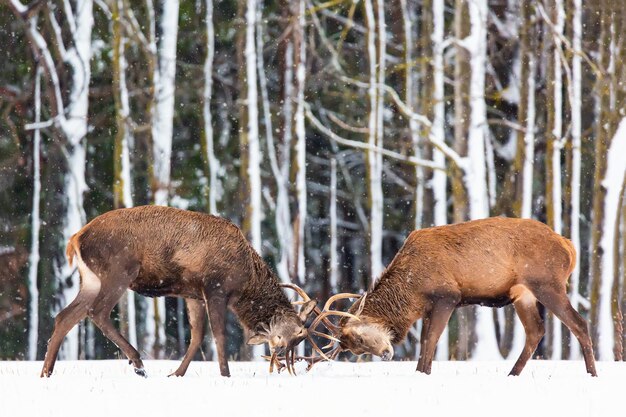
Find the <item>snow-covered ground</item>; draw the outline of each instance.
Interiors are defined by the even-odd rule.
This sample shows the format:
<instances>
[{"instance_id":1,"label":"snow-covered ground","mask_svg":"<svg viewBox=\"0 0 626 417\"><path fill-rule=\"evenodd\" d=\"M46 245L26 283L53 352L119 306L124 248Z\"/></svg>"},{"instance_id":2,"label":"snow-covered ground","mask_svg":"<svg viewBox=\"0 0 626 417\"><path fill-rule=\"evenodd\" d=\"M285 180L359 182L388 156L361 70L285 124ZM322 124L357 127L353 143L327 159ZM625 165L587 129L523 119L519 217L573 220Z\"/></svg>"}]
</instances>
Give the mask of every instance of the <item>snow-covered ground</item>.
<instances>
[{"instance_id":1,"label":"snow-covered ground","mask_svg":"<svg viewBox=\"0 0 626 417\"><path fill-rule=\"evenodd\" d=\"M88 417L105 416L242 416L246 417L277 416L391 416L396 415L453 416L483 416L496 415L504 417L538 415L568 416L610 416L623 411L626 363L598 362L598 379L587 376L583 362L576 361L530 361L520 378L506 376L513 362L434 362L431 376L415 373L415 362L333 363L318 364L308 375L303 372L304 364L297 364L300 376L292 377L286 373L269 375L266 362L230 362L232 378L220 378L217 363L193 361L185 378L165 377L179 365L177 361L146 361L147 379L136 376L126 361L59 361L51 379L38 378L42 362L0 362L0 417L84 416Z\"/></svg>"}]
</instances>

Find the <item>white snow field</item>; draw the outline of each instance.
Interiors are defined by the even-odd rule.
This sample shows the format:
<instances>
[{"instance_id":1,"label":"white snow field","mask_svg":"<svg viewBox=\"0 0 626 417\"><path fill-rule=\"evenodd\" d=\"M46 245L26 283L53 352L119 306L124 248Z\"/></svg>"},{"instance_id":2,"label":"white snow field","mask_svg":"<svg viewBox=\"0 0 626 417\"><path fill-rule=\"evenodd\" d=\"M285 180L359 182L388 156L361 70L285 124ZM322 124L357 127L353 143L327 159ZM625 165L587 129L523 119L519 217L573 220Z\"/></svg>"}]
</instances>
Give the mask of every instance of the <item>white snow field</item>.
<instances>
[{"instance_id":1,"label":"white snow field","mask_svg":"<svg viewBox=\"0 0 626 417\"><path fill-rule=\"evenodd\" d=\"M625 402L626 362L598 362L598 379L588 376L581 361L530 361L520 377L507 377L513 362L434 362L432 376L415 373L416 362L321 363L306 375L303 362L296 364L300 374L295 378L286 373L268 375L268 364L261 362L230 362L232 378L219 377L217 362L193 362L184 378L167 377L178 365L178 361L145 361L148 378L137 377L125 360L102 361L58 361L52 378L39 379L41 362L0 362L0 417L34 417L57 416L69 417L124 416L156 417L165 416L294 416L391 416L395 415L454 416L590 416L618 415Z\"/></svg>"}]
</instances>

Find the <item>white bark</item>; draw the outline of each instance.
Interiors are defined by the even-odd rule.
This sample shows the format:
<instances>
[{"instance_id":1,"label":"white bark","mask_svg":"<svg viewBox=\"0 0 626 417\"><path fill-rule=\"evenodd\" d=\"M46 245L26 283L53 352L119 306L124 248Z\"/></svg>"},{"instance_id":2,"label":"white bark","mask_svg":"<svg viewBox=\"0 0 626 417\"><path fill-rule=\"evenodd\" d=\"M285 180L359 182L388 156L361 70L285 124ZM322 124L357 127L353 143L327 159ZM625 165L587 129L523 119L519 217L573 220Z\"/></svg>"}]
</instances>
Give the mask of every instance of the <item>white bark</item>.
<instances>
[{"instance_id":1,"label":"white bark","mask_svg":"<svg viewBox=\"0 0 626 417\"><path fill-rule=\"evenodd\" d=\"M533 177L534 155L535 127L535 117L536 113L535 98L535 61L532 50L528 57L529 62L528 79L527 118L526 123L526 129L524 137L525 145L524 153L525 152L523 168L522 201L521 218L531 218L532 214L532 189Z\"/></svg>"},{"instance_id":2,"label":"white bark","mask_svg":"<svg viewBox=\"0 0 626 417\"><path fill-rule=\"evenodd\" d=\"M554 224L554 229L556 233L562 234L562 211L561 198L562 194L561 177L561 151L562 121L562 72L560 52L564 25L564 12L562 0L555 0L556 17L554 38L555 48L553 57L554 63L554 125L552 133L555 141L552 151L552 193ZM559 360L562 354L562 323L554 317L552 321L552 342L553 346L552 353L552 359Z\"/></svg>"},{"instance_id":3,"label":"white bark","mask_svg":"<svg viewBox=\"0 0 626 417\"><path fill-rule=\"evenodd\" d=\"M599 245L602 250L597 254L602 269L599 303L599 318L598 322L599 334L597 350L599 360L614 360L613 350L614 342L613 316L611 309L611 291L614 279L620 279L613 276L614 269L613 265L615 252L613 247L615 240L616 223L619 218L618 214L621 207L620 194L626 173L626 164L624 164L624 155L626 155L626 118L623 118L620 123L612 140L607 153L607 165L606 172L601 184L606 191L604 202L604 216L602 224L601 238Z\"/></svg>"},{"instance_id":4,"label":"white bark","mask_svg":"<svg viewBox=\"0 0 626 417\"><path fill-rule=\"evenodd\" d=\"M333 294L338 292L339 266L337 248L337 185L337 173L336 160L333 156L331 160L330 196L330 206L329 210L330 226L330 277L329 275L330 290Z\"/></svg>"},{"instance_id":5,"label":"white bark","mask_svg":"<svg viewBox=\"0 0 626 417\"><path fill-rule=\"evenodd\" d=\"M571 192L571 240L579 257L581 252L580 235L580 193L581 171L581 134L582 82L581 69L582 25L582 11L581 0L574 0L573 23L573 30L572 85L571 118L572 153ZM579 300L580 272L580 262L577 262L570 278L570 298L573 308L578 311ZM578 359L580 355L580 349L577 343L570 343L570 359Z\"/></svg>"},{"instance_id":6,"label":"white bark","mask_svg":"<svg viewBox=\"0 0 626 417\"><path fill-rule=\"evenodd\" d=\"M209 174L209 192L208 196L209 210L210 214L217 214L218 186L217 175L219 171L219 162L215 156L214 147L214 137L211 112L212 86L212 80L214 53L215 48L214 41L213 8L213 0L206 0L206 9L205 20L207 39L206 47L207 53L204 64L203 112L204 126L204 136L206 153L205 157L208 164Z\"/></svg>"},{"instance_id":7,"label":"white bark","mask_svg":"<svg viewBox=\"0 0 626 417\"><path fill-rule=\"evenodd\" d=\"M298 213L299 217L297 234L298 234L297 270L299 283L304 285L305 279L305 254L304 250L305 242L305 228L307 217L307 199L306 176L306 140L304 106L304 100L306 61L306 45L304 37L305 15L305 4L304 0L299 0L299 5L298 26L300 33L300 40L298 52L299 55L298 64L296 68L296 83L297 87L296 98L295 122L296 144L296 189L298 205Z\"/></svg>"},{"instance_id":8,"label":"white bark","mask_svg":"<svg viewBox=\"0 0 626 417\"><path fill-rule=\"evenodd\" d=\"M72 36L71 46L66 52L64 59L71 69L71 85L68 105L65 109L66 118L59 124L68 144L67 155L68 171L65 176L64 185L67 206L64 218L63 238L65 242L85 224L86 218L83 206L83 195L87 188L85 177L86 151L84 142L87 132L88 97L90 77L91 41L91 34L93 23L92 8L93 4L91 0L77 2L75 16L67 0L65 12ZM61 291L62 304L66 305L76 297L79 287L79 274L71 268L64 258L57 272L57 278L58 282L65 281L69 275L71 284L63 287ZM76 325L68 334L64 342L59 355L60 359L78 359L79 347L79 329Z\"/></svg>"},{"instance_id":9,"label":"white bark","mask_svg":"<svg viewBox=\"0 0 626 417\"><path fill-rule=\"evenodd\" d=\"M379 87L380 79L384 80L384 56L378 57L376 47L376 33L379 37L379 50L384 51L384 13L382 1L377 0L378 32L377 31L377 24L371 0L365 0L365 7L367 26L367 46L369 65L369 84L368 91L370 110L368 126L368 144L372 147L382 148L382 95ZM383 221L382 161L382 155L369 150L367 156L369 180L370 212L370 252L371 280L374 281L383 270L382 257Z\"/></svg>"},{"instance_id":10,"label":"white bark","mask_svg":"<svg viewBox=\"0 0 626 417\"><path fill-rule=\"evenodd\" d=\"M248 163L247 172L250 189L250 224L251 244L258 253L262 254L261 222L263 210L261 199L261 174L260 169L261 161L258 125L258 100L256 67L257 57L255 41L255 33L257 6L257 0L247 0L245 17L246 21L245 47L244 54L247 89L246 105L247 109L247 125L248 155ZM254 359L260 359L265 351L264 345L254 345L253 350Z\"/></svg>"},{"instance_id":11,"label":"white bark","mask_svg":"<svg viewBox=\"0 0 626 417\"><path fill-rule=\"evenodd\" d=\"M123 207L133 207L132 192L132 182L130 156L130 144L132 141L132 128L129 123L130 111L129 95L125 77L127 66L125 55L126 38L122 35L119 48L119 76L120 112L125 124L124 135L122 142L121 169L121 180L123 185L122 194L122 203ZM136 313L134 292L127 289L126 294L127 299L128 331L129 343L134 346L138 346L137 345ZM120 19L124 8L123 0L117 0Z\"/></svg>"},{"instance_id":12,"label":"white bark","mask_svg":"<svg viewBox=\"0 0 626 417\"><path fill-rule=\"evenodd\" d=\"M277 183L277 192L275 220L280 244L281 257L277 265L278 274L284 282L290 282L295 266L293 248L293 233L289 203L288 179L291 156L290 150L292 137L293 95L293 43L288 39L285 51L284 92L282 113L284 125L280 157L280 161L276 162L275 175ZM272 136L268 134L268 147L272 147L270 151L270 160L272 160L273 151L273 141Z\"/></svg>"},{"instance_id":13,"label":"white bark","mask_svg":"<svg viewBox=\"0 0 626 417\"><path fill-rule=\"evenodd\" d=\"M433 32L431 37L432 41L433 59L433 97L434 107L431 134L439 142L445 142L445 133L444 72L443 56L444 20L444 0L433 0ZM434 170L432 180L432 186L434 201L433 213L435 227L447 224L447 177L445 171ZM436 356L436 360L447 360L449 356L449 338L447 325L438 342ZM445 155L435 147L433 151L433 162L445 167Z\"/></svg>"},{"instance_id":14,"label":"white bark","mask_svg":"<svg viewBox=\"0 0 626 417\"><path fill-rule=\"evenodd\" d=\"M256 0L247 0L246 19L246 36L244 53L246 69L247 94L246 101L248 116L247 132L248 146L248 168L247 172L250 186L250 203L251 209L250 213L251 237L253 247L260 255L262 251L261 228L262 213L261 196L260 152L258 128L258 110L256 64L255 29L256 19Z\"/></svg>"},{"instance_id":15,"label":"white bark","mask_svg":"<svg viewBox=\"0 0 626 417\"><path fill-rule=\"evenodd\" d=\"M468 1L471 28L470 35L462 42L471 55L470 104L470 122L468 140L468 154L469 164L464 176L465 185L468 192L470 220L489 217L488 195L486 177L485 138L487 126L486 119L486 106L484 96L486 64L486 36L488 7L486 1ZM501 358L495 334L495 329L491 309L479 306L476 311L476 327L477 343L472 355L474 360L492 360Z\"/></svg>"},{"instance_id":16,"label":"white bark","mask_svg":"<svg viewBox=\"0 0 626 417\"><path fill-rule=\"evenodd\" d=\"M27 360L36 360L38 336L38 318L39 302L38 304L39 293L37 284L38 268L40 257L39 249L40 227L41 223L40 212L41 178L40 157L41 135L39 129L35 129L33 136L33 194L31 218L31 247L29 259L28 285L29 293L28 347L27 354ZM41 119L41 78L42 68L37 65L35 84L34 100L35 108L35 123L39 123Z\"/></svg>"},{"instance_id":17,"label":"white bark","mask_svg":"<svg viewBox=\"0 0 626 417\"><path fill-rule=\"evenodd\" d=\"M407 5L407 0L400 0L402 10L404 41L405 46L404 51L404 63L408 67L405 71L405 100L407 105L411 111L415 111L414 87L415 79L415 75L412 67L414 66L413 59L413 24L408 6ZM415 188L415 219L414 228L419 229L422 227L424 206L423 208L424 190L424 172L422 167L416 165L415 170L416 185ZM414 154L416 158L421 158L421 150L419 146L419 125L412 117L409 121L409 130Z\"/></svg>"},{"instance_id":18,"label":"white bark","mask_svg":"<svg viewBox=\"0 0 626 417\"><path fill-rule=\"evenodd\" d=\"M155 33L155 21L154 10L150 0L147 0L150 25L150 46L157 62L153 76L155 96L152 125L153 153L153 166L154 180L156 185L153 196L154 203L158 205L167 205L169 200L170 172L175 91L176 49L177 40L179 4L178 0L161 0L162 15L161 20L161 34L157 49ZM165 299L161 297L152 301L148 299L146 315L146 346L149 351L153 351L156 345L165 343Z\"/></svg>"},{"instance_id":19,"label":"white bark","mask_svg":"<svg viewBox=\"0 0 626 417\"><path fill-rule=\"evenodd\" d=\"M179 4L178 0L161 0L162 13L161 20L161 34L158 47L158 64L155 69L154 79L155 97L155 104L153 126L153 154L154 158L153 165L154 178L156 186L153 197L156 205L167 205L169 198L173 121L175 90L176 58L176 47L177 41Z\"/></svg>"}]
</instances>

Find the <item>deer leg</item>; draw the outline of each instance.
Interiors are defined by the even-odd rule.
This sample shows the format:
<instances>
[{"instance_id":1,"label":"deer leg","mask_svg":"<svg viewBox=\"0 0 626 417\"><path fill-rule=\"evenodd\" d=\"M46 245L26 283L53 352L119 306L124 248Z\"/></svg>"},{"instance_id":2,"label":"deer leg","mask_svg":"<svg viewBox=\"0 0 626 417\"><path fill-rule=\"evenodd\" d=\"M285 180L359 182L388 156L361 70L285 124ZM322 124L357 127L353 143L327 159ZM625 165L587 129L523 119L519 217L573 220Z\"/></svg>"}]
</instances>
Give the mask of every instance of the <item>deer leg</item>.
<instances>
[{"instance_id":1,"label":"deer leg","mask_svg":"<svg viewBox=\"0 0 626 417\"><path fill-rule=\"evenodd\" d=\"M422 323L422 327L420 339L420 352L418 360L416 371L421 371L424 367L425 356L424 354L424 342L427 338L430 331L431 317L431 311L429 311L423 316Z\"/></svg>"},{"instance_id":2,"label":"deer leg","mask_svg":"<svg viewBox=\"0 0 626 417\"><path fill-rule=\"evenodd\" d=\"M440 299L434 303L429 315L427 331L421 341L420 358L418 362L417 370L426 374L430 374L433 358L438 340L444 330L457 303L448 299Z\"/></svg>"},{"instance_id":3,"label":"deer leg","mask_svg":"<svg viewBox=\"0 0 626 417\"><path fill-rule=\"evenodd\" d=\"M550 287L546 287L534 292L541 303L555 314L570 330L576 337L581 345L587 372L593 376L597 376L591 338L589 334L587 323L571 305L565 291L565 287L557 289Z\"/></svg>"},{"instance_id":4,"label":"deer leg","mask_svg":"<svg viewBox=\"0 0 626 417\"><path fill-rule=\"evenodd\" d=\"M56 316L55 320L54 331L49 341L42 370L40 376L43 377L48 377L52 374L59 350L64 338L67 334L78 322L86 317L97 295L97 291L87 291L81 288L75 299Z\"/></svg>"},{"instance_id":5,"label":"deer leg","mask_svg":"<svg viewBox=\"0 0 626 417\"><path fill-rule=\"evenodd\" d=\"M79 291L75 299L57 315L53 333L49 341L40 377L49 377L52 373L61 344L68 332L81 320L86 317L93 305L101 287L101 280L82 260L79 253L77 253L78 267L81 277L81 282Z\"/></svg>"},{"instance_id":6,"label":"deer leg","mask_svg":"<svg viewBox=\"0 0 626 417\"><path fill-rule=\"evenodd\" d=\"M214 339L216 346L220 370L220 374L226 377L230 377L230 374L227 357L225 340L226 334L226 323L227 301L223 295L219 296L213 297L208 301L204 301L206 306Z\"/></svg>"},{"instance_id":7,"label":"deer leg","mask_svg":"<svg viewBox=\"0 0 626 417\"><path fill-rule=\"evenodd\" d=\"M518 359L509 374L515 376L519 375L534 352L545 333L544 323L538 309L537 300L534 295L529 292L526 292L514 301L514 306L517 313L524 328L526 336L525 345Z\"/></svg>"},{"instance_id":8,"label":"deer leg","mask_svg":"<svg viewBox=\"0 0 626 417\"><path fill-rule=\"evenodd\" d=\"M168 376L184 376L190 363L195 355L202 342L204 332L205 318L207 313L203 301L189 298L185 299L187 309L188 317L191 330L191 340L181 364L177 370Z\"/></svg>"},{"instance_id":9,"label":"deer leg","mask_svg":"<svg viewBox=\"0 0 626 417\"><path fill-rule=\"evenodd\" d=\"M137 275L139 268L139 263L129 269L125 269L118 274L114 273L109 274L109 279L103 282L103 286L100 292L100 296L94 305L93 309L90 313L91 318L96 325L109 340L122 350L134 367L135 373L146 378L146 375L139 352L125 339L111 321L110 316L112 310L122 296L127 291L129 284ZM116 271L121 265L117 264Z\"/></svg>"}]
</instances>

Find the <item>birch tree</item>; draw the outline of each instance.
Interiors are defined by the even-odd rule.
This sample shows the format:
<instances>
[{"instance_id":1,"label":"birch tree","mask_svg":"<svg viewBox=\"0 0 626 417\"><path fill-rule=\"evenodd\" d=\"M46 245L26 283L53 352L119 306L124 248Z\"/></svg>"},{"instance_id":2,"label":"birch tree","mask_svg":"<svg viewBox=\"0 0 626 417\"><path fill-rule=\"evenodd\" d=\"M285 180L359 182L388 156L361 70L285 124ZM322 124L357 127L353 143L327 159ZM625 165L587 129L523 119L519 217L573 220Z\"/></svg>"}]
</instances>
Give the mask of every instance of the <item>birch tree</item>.
<instances>
[{"instance_id":1,"label":"birch tree","mask_svg":"<svg viewBox=\"0 0 626 417\"><path fill-rule=\"evenodd\" d=\"M39 292L37 284L38 271L40 256L39 250L40 230L41 223L40 214L41 182L41 132L39 128L35 128L33 134L33 150L32 154L33 162L33 193L31 219L31 246L29 259L28 282L29 295L28 344L28 348L26 356L28 360L36 360L39 328ZM35 116L34 123L38 125L41 121L41 84L42 68L38 64L35 75L35 87L34 96Z\"/></svg>"},{"instance_id":2,"label":"birch tree","mask_svg":"<svg viewBox=\"0 0 626 417\"><path fill-rule=\"evenodd\" d=\"M240 167L242 187L244 192L245 211L243 225L243 231L249 237L252 246L258 253L262 255L261 221L263 216L263 209L261 201L261 154L258 124L257 70L256 66L257 56L255 36L257 8L257 0L241 0L239 5L240 9L240 15L243 19L243 29L240 34L238 43L239 53L240 79L240 94L242 98L239 110L241 163ZM259 358L264 352L264 346L258 345L253 347L254 357Z\"/></svg>"},{"instance_id":3,"label":"birch tree","mask_svg":"<svg viewBox=\"0 0 626 417\"><path fill-rule=\"evenodd\" d=\"M211 110L211 105L213 80L213 64L215 49L215 39L213 19L213 0L206 0L205 24L206 36L206 55L203 68L204 83L202 99L203 129L202 144L204 152L205 163L208 174L208 209L210 214L218 214L217 208L218 194L218 180L217 178L220 167L219 162L215 154L214 143L214 137Z\"/></svg>"},{"instance_id":4,"label":"birch tree","mask_svg":"<svg viewBox=\"0 0 626 417\"><path fill-rule=\"evenodd\" d=\"M455 113L457 120L455 127L455 144L457 153L468 156L463 167L457 167L454 185L455 221L464 221L466 216L471 220L487 217L489 213L486 177L485 143L486 125L486 109L484 97L486 62L486 53L487 5L486 1L472 2L457 0L455 27L457 39L457 51L455 71ZM477 308L475 329L477 342L472 353L474 359L493 359L499 356L491 312L484 308ZM460 342L461 356L470 353L461 345L469 343L469 334ZM462 331L469 331L467 322L460 321Z\"/></svg>"},{"instance_id":5,"label":"birch tree","mask_svg":"<svg viewBox=\"0 0 626 417\"><path fill-rule=\"evenodd\" d=\"M62 239L59 243L58 253L62 253L65 243L85 222L85 215L83 207L83 195L87 188L85 177L86 154L85 141L87 130L88 94L90 81L91 33L93 24L92 1L88 0L73 4L69 1L64 2L63 12L64 20L59 23L54 5L49 6L47 10L57 52L61 60L70 69L67 76L69 93L66 104L62 94L61 78L57 70L59 63L55 61L47 42L37 26L40 5L36 4L33 8L25 6L19 0L11 0L9 5L16 16L27 23L27 34L31 48L36 59L41 60L49 87L50 112L53 119L32 127L54 126L63 142L66 160L63 190L64 210L62 217ZM72 270L64 257L60 256L56 264L54 281L59 289L59 307L68 303L75 298L79 287L78 273ZM59 357L63 359L77 359L79 354L79 331L76 326L68 334L61 348ZM69 41L65 41L63 27L67 28Z\"/></svg>"},{"instance_id":6,"label":"birch tree","mask_svg":"<svg viewBox=\"0 0 626 417\"><path fill-rule=\"evenodd\" d=\"M580 224L581 210L580 196L581 186L581 147L582 125L581 121L582 115L582 73L581 69L582 41L582 7L581 0L573 0L572 33L572 79L570 108L571 114L571 168L570 201L571 214L570 237L577 254L581 254ZM570 300L574 309L578 310L580 297L580 261L577 262L570 278ZM580 357L580 349L577 343L571 343L569 353L569 359L576 359Z\"/></svg>"},{"instance_id":7,"label":"birch tree","mask_svg":"<svg viewBox=\"0 0 626 417\"><path fill-rule=\"evenodd\" d=\"M561 201L562 197L561 176L561 149L563 145L562 132L562 118L563 104L562 93L561 42L564 26L564 12L562 0L555 0L549 4L549 22L554 31L547 41L549 45L548 52L546 107L547 118L546 135L547 139L546 160L546 205L547 223L557 233L562 234L562 208ZM562 359L561 322L555 319L553 314L549 313L551 327L550 331L551 349L551 358L556 359Z\"/></svg>"},{"instance_id":8,"label":"birch tree","mask_svg":"<svg viewBox=\"0 0 626 417\"><path fill-rule=\"evenodd\" d=\"M152 0L146 0L149 25L149 43L152 54L152 61L150 65L153 94L153 100L149 109L151 116L151 131L153 156L152 167L153 177L152 196L154 204L161 205L168 205L170 188L171 155L172 147L175 90L176 60L176 47L178 32L178 21L179 5L178 0L161 0L160 34L157 40L156 29L156 17ZM148 301L147 307L146 330L146 347L153 352L155 357L160 357L165 339L165 299L161 297Z\"/></svg>"},{"instance_id":9,"label":"birch tree","mask_svg":"<svg viewBox=\"0 0 626 417\"><path fill-rule=\"evenodd\" d=\"M373 4L371 0L365 0L364 5L367 23L367 52L369 67L369 86L368 91L369 105L368 128L368 143L370 147L383 147L383 95L378 86L384 84L385 76L385 53L386 45L384 11L384 5L382 0L376 0L376 15L375 17ZM383 224L382 155L370 150L367 154L367 164L368 192L370 208L370 228L369 232L370 254L370 277L373 282L383 270L382 255ZM378 43L375 42L378 34Z\"/></svg>"},{"instance_id":10,"label":"birch tree","mask_svg":"<svg viewBox=\"0 0 626 417\"><path fill-rule=\"evenodd\" d=\"M130 113L130 108L128 90L126 82L126 70L127 66L125 54L127 39L124 33L121 21L124 15L124 0L114 0L112 6L113 45L113 88L116 111L116 132L114 146L114 176L113 191L115 208L132 207L133 203L131 189L132 185L130 155L130 144L132 140L132 128L129 123ZM132 346L137 346L137 336L134 292L127 290L126 297L122 297L118 306L120 318L120 332L127 337Z\"/></svg>"}]
</instances>

